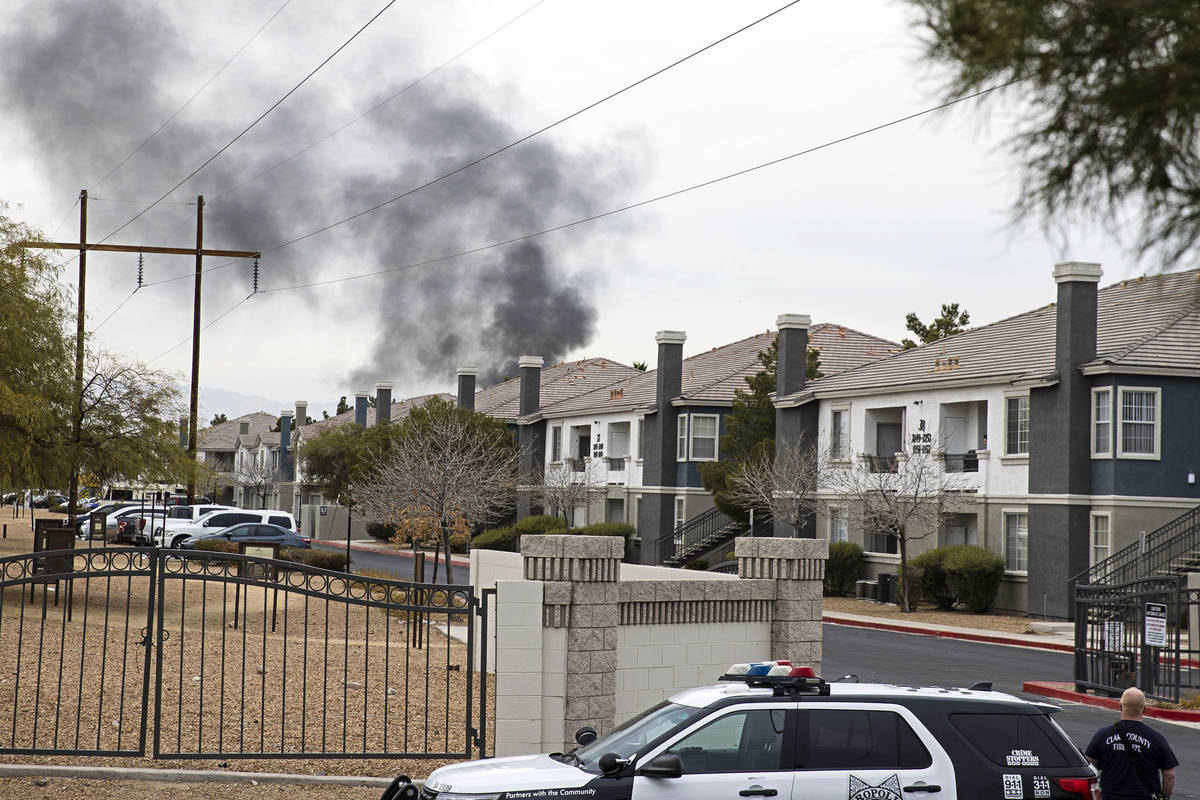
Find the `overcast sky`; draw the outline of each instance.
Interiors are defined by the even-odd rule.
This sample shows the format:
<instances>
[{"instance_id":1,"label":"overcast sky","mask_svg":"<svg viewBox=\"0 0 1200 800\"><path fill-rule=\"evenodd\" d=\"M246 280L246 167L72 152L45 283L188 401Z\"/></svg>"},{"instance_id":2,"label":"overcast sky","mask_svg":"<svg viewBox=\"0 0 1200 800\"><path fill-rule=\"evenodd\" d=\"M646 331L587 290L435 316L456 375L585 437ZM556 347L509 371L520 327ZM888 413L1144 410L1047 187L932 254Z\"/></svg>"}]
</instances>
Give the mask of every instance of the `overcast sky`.
<instances>
[{"instance_id":1,"label":"overcast sky","mask_svg":"<svg viewBox=\"0 0 1200 800\"><path fill-rule=\"evenodd\" d=\"M322 402L393 379L398 397L452 388L456 363L475 363L488 377L509 374L518 355L653 361L655 330L686 330L689 355L767 329L779 313L802 313L892 339L902 338L907 311L930 319L942 302L959 302L979 325L1053 301L1052 264L1065 259L1103 262L1106 283L1147 271L1130 257L1124 241L1088 225L1047 237L1038 224L1009 225L1017 177L1000 144L1019 113L1019 96L964 104L690 193L514 245L383 275L305 289L287 287L404 266L535 232L651 198L904 117L938 103L939 75L923 67L906 5L882 0L805 0L689 61L469 170L356 220L282 248L274 248L404 193L580 109L782 6L784 1L579 3L568 0L421 3L399 0L312 79L182 188L111 238L112 242L194 246L194 196L206 195L205 246L264 251L259 293L203 333L201 384L268 398ZM386 0L138 3L127 0L49 0L11 8L0 23L0 199L57 240L78 241L78 189L89 188L89 240L110 234L224 146L383 7ZM89 330L105 346L185 376L190 366L191 278L134 290L137 256L89 254ZM203 319L208 324L250 294L250 266L244 262L206 274ZM394 94L530 8L529 12L445 68L326 141L265 174L261 174ZM110 177L103 177L167 120L282 5L284 9L194 101ZM185 275L195 266L188 257L146 256L146 282Z\"/></svg>"}]
</instances>

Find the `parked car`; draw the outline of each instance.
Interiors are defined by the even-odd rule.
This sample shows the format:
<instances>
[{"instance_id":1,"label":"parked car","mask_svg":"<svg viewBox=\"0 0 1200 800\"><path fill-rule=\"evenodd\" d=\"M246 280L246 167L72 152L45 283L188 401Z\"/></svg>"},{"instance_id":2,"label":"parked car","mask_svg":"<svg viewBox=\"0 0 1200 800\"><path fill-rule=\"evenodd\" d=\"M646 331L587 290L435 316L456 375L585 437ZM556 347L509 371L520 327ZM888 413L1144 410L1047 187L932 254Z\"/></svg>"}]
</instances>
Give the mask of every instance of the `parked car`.
<instances>
[{"instance_id":1,"label":"parked car","mask_svg":"<svg viewBox=\"0 0 1200 800\"><path fill-rule=\"evenodd\" d=\"M166 518L154 528L154 535L157 540L162 538L164 530L169 530L193 523L204 516L218 510L231 511L238 511L237 507L215 504L202 505L197 504L195 505L176 505L168 507ZM161 542L157 543L162 546Z\"/></svg>"},{"instance_id":2,"label":"parked car","mask_svg":"<svg viewBox=\"0 0 1200 800\"><path fill-rule=\"evenodd\" d=\"M1036 798L1090 800L1097 796L1098 775L1051 716L1060 709L990 690L990 683L955 689L830 682L785 662L735 665L718 685L685 690L650 708L598 739L594 730L583 727L575 737L580 746L567 753L490 759L438 768L428 778L419 797L609 797L664 798L792 797L864 800L946 797ZM419 796L403 775L382 795L385 799Z\"/></svg>"},{"instance_id":3,"label":"parked car","mask_svg":"<svg viewBox=\"0 0 1200 800\"><path fill-rule=\"evenodd\" d=\"M160 507L154 509L135 506L118 512L115 516L116 526L116 532L112 539L114 543L125 544L146 545L151 544L153 525L160 524L165 514L165 509Z\"/></svg>"},{"instance_id":4,"label":"parked car","mask_svg":"<svg viewBox=\"0 0 1200 800\"><path fill-rule=\"evenodd\" d=\"M92 517L105 517L105 538L110 529L115 532L117 525L116 515L131 508L137 508L141 506L138 502L123 501L106 503L95 508L87 514L82 514L77 517L77 537L84 539L88 539Z\"/></svg>"},{"instance_id":5,"label":"parked car","mask_svg":"<svg viewBox=\"0 0 1200 800\"><path fill-rule=\"evenodd\" d=\"M11 505L16 504L22 501L25 495L25 492L11 492L3 495L2 502L3 505Z\"/></svg>"},{"instance_id":6,"label":"parked car","mask_svg":"<svg viewBox=\"0 0 1200 800\"><path fill-rule=\"evenodd\" d=\"M33 500L33 508L48 508L56 506L66 505L70 500L67 496L58 492L52 492L35 496Z\"/></svg>"},{"instance_id":7,"label":"parked car","mask_svg":"<svg viewBox=\"0 0 1200 800\"><path fill-rule=\"evenodd\" d=\"M258 523L276 525L291 531L298 531L298 527L294 518L289 512L273 510L253 510L236 509L214 511L198 518L193 522L175 527L167 527L163 536L156 542L163 547L181 547L189 538L218 532L231 526L246 523Z\"/></svg>"},{"instance_id":8,"label":"parked car","mask_svg":"<svg viewBox=\"0 0 1200 800\"><path fill-rule=\"evenodd\" d=\"M214 533L190 537L179 544L180 548L191 549L199 542L207 540L217 539L237 544L277 544L281 547L310 548L309 541L293 531L277 525L260 523L245 523L229 527Z\"/></svg>"},{"instance_id":9,"label":"parked car","mask_svg":"<svg viewBox=\"0 0 1200 800\"><path fill-rule=\"evenodd\" d=\"M175 495L165 499L162 504L170 507L175 506L188 505L186 495ZM213 500L206 496L194 497L193 505L200 504L212 504Z\"/></svg>"}]
</instances>

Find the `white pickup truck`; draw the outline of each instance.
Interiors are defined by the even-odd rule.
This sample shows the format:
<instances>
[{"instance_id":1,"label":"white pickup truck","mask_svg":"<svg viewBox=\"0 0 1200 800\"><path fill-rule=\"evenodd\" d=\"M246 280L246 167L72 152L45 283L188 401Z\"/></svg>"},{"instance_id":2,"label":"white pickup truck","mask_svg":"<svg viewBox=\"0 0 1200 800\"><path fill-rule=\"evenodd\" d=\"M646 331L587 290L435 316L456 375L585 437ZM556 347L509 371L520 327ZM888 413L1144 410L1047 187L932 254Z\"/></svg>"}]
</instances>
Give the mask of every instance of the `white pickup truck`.
<instances>
[{"instance_id":1,"label":"white pickup truck","mask_svg":"<svg viewBox=\"0 0 1200 800\"><path fill-rule=\"evenodd\" d=\"M165 531L160 528L155 529L155 544L160 547L179 548L184 541L198 535L214 533L227 527L244 523L261 523L277 525L291 531L298 531L298 527L293 516L289 512L274 510L250 510L226 507L218 507L192 520L181 519L173 521L167 519Z\"/></svg>"},{"instance_id":2,"label":"white pickup truck","mask_svg":"<svg viewBox=\"0 0 1200 800\"><path fill-rule=\"evenodd\" d=\"M153 535L157 546L162 546L160 541L163 536L164 530L171 531L182 526L189 526L193 524L200 518L218 510L231 511L237 511L236 507L217 504L197 504L193 505L182 505L170 507L165 520L160 519L156 521Z\"/></svg>"}]
</instances>

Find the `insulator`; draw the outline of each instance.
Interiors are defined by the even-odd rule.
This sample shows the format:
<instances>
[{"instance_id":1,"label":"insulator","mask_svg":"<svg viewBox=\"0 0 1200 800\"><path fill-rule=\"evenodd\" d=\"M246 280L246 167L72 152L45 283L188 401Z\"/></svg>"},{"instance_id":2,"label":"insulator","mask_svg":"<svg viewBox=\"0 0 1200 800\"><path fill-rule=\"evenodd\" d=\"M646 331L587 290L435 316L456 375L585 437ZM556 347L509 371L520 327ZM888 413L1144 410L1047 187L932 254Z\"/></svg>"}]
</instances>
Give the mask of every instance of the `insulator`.
<instances>
[{"instance_id":1,"label":"insulator","mask_svg":"<svg viewBox=\"0 0 1200 800\"><path fill-rule=\"evenodd\" d=\"M256 257L253 264L252 281L252 293L257 293L259 286L259 259Z\"/></svg>"},{"instance_id":2,"label":"insulator","mask_svg":"<svg viewBox=\"0 0 1200 800\"><path fill-rule=\"evenodd\" d=\"M137 288L143 288L144 268L144 253L139 253L137 273Z\"/></svg>"}]
</instances>

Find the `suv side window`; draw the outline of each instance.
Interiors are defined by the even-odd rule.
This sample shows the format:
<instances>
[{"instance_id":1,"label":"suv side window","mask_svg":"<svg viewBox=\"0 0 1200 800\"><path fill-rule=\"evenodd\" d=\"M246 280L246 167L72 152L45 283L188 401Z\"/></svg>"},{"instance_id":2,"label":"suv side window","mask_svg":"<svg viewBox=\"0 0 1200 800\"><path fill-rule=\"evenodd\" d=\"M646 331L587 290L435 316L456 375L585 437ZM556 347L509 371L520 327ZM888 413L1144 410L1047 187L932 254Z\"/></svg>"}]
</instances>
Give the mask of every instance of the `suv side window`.
<instances>
[{"instance_id":1,"label":"suv side window","mask_svg":"<svg viewBox=\"0 0 1200 800\"><path fill-rule=\"evenodd\" d=\"M844 769L921 769L930 766L932 762L929 752L905 719L895 712L846 709L812 709L801 712L799 728L800 750L800 769L821 770Z\"/></svg>"},{"instance_id":2,"label":"suv side window","mask_svg":"<svg viewBox=\"0 0 1200 800\"><path fill-rule=\"evenodd\" d=\"M993 764L1008 767L1056 767L1079 766L1084 763L1075 748L1059 734L1050 720L1041 714L950 714L950 720L956 729Z\"/></svg>"},{"instance_id":3,"label":"suv side window","mask_svg":"<svg viewBox=\"0 0 1200 800\"><path fill-rule=\"evenodd\" d=\"M259 520L258 516L253 514L239 513L229 513L225 514L217 514L210 519L207 524L208 527L226 527L246 522L255 522Z\"/></svg>"},{"instance_id":4,"label":"suv side window","mask_svg":"<svg viewBox=\"0 0 1200 800\"><path fill-rule=\"evenodd\" d=\"M721 717L686 736L664 752L678 756L685 774L698 774L732 772L777 771L782 769L783 747L786 712L781 709L758 709L731 713Z\"/></svg>"},{"instance_id":5,"label":"suv side window","mask_svg":"<svg viewBox=\"0 0 1200 800\"><path fill-rule=\"evenodd\" d=\"M290 530L293 528L291 522L287 517L281 516L272 516L267 519L268 524L276 525L284 528Z\"/></svg>"}]
</instances>

